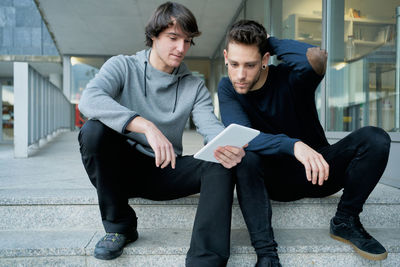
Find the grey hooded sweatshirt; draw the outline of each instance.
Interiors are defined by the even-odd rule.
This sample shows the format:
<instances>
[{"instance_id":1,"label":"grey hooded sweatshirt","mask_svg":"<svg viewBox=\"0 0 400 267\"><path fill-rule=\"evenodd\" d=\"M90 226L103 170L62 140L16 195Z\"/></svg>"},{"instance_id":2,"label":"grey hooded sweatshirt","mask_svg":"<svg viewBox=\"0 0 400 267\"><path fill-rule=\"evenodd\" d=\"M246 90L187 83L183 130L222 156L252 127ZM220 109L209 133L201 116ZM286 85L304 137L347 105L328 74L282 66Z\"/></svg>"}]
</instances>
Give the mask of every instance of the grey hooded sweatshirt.
<instances>
[{"instance_id":1,"label":"grey hooded sweatshirt","mask_svg":"<svg viewBox=\"0 0 400 267\"><path fill-rule=\"evenodd\" d=\"M88 84L82 94L79 105L80 110L87 118L98 120L114 130L125 135L135 143L138 150L150 156L154 156L154 152L149 145L144 134L130 132L126 130L127 125L136 117L140 116L154 123L172 144L177 155L182 155L182 138L184 129L190 113L198 132L204 137L204 144L209 141L225 128L214 114L212 102L208 90L201 79L193 76L184 63L183 63L170 74L155 69L148 61L151 49L139 51L136 55L128 56L122 55L114 56L104 63L99 72Z\"/></svg>"}]
</instances>

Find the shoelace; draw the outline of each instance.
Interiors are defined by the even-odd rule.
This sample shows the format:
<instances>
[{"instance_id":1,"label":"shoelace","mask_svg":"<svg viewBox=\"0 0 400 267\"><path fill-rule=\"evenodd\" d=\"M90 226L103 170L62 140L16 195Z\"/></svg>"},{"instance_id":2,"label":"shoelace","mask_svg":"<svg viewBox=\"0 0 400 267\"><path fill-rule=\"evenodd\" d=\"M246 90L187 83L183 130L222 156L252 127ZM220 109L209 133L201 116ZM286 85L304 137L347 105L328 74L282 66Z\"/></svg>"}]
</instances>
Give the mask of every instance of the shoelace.
<instances>
[{"instance_id":1,"label":"shoelace","mask_svg":"<svg viewBox=\"0 0 400 267\"><path fill-rule=\"evenodd\" d=\"M351 223L353 223L355 227L356 230L358 230L357 233L359 233L360 237L368 239L372 238L372 237L365 229L361 223L359 217L355 217L354 219L353 217Z\"/></svg>"},{"instance_id":2,"label":"shoelace","mask_svg":"<svg viewBox=\"0 0 400 267\"><path fill-rule=\"evenodd\" d=\"M121 236L117 233L106 233L105 238L104 236L103 241L110 241L114 242L118 240Z\"/></svg>"}]
</instances>

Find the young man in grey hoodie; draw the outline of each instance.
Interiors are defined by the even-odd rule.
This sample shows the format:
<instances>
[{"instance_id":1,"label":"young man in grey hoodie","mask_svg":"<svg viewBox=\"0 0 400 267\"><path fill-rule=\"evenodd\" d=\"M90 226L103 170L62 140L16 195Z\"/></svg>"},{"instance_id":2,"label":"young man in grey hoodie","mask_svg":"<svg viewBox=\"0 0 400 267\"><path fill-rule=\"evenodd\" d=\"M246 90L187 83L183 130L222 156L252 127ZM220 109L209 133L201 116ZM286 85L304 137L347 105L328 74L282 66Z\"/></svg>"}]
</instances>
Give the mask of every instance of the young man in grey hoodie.
<instances>
[{"instance_id":1,"label":"young man in grey hoodie","mask_svg":"<svg viewBox=\"0 0 400 267\"><path fill-rule=\"evenodd\" d=\"M80 99L79 110L90 119L84 125L79 134L80 149L84 166L92 183L96 187L102 219L106 234L95 246L94 257L101 259L114 259L122 254L124 246L138 238L136 213L128 203L128 199L138 197L154 200L169 200L183 197L201 192L194 223L190 246L186 259L186 266L225 266L229 258L230 244L231 208L233 197L234 182L230 168L239 163L245 154L243 148L231 147L218 148L215 152L215 156L221 164L208 162L195 159L191 156L182 156L182 136L186 123L191 115L199 133L203 135L206 143L225 128L214 115L212 103L209 93L202 80L193 76L182 61L187 51L193 43L193 38L200 35L195 18L187 8L180 4L167 2L156 9L146 28L146 44L151 48L130 56L121 55L110 58L102 67L94 79L89 82Z\"/></svg>"}]
</instances>

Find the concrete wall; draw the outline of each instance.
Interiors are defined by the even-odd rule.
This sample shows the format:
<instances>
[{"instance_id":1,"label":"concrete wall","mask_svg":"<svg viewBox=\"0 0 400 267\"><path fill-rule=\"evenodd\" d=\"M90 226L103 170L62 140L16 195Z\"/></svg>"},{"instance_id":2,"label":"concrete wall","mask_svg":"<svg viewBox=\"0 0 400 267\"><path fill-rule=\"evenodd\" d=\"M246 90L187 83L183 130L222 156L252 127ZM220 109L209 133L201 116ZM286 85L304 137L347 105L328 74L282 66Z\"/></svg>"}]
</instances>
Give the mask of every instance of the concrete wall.
<instances>
[{"instance_id":1,"label":"concrete wall","mask_svg":"<svg viewBox=\"0 0 400 267\"><path fill-rule=\"evenodd\" d=\"M33 0L0 0L0 55L58 55L58 52L54 43L47 29Z\"/></svg>"}]
</instances>

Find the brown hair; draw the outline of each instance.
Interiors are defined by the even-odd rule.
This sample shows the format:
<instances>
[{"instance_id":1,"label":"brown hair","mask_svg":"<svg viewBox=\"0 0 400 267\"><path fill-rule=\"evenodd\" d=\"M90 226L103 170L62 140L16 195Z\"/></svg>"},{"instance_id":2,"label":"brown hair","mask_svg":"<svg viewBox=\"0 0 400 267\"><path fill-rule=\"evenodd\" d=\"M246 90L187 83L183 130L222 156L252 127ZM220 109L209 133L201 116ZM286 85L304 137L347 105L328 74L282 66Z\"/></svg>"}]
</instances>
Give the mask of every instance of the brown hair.
<instances>
[{"instance_id":1,"label":"brown hair","mask_svg":"<svg viewBox=\"0 0 400 267\"><path fill-rule=\"evenodd\" d=\"M147 46L151 47L153 43L151 37L157 37L163 31L170 26L174 24L174 20L178 24L187 35L192 38L200 35L201 33L198 29L196 19L190 10L181 4L173 2L166 2L158 7L154 12L145 28L146 44ZM193 39L190 44L194 45Z\"/></svg>"},{"instance_id":2,"label":"brown hair","mask_svg":"<svg viewBox=\"0 0 400 267\"><path fill-rule=\"evenodd\" d=\"M226 36L225 45L227 51L229 43L233 42L242 44L251 45L256 44L262 57L270 51L267 38L267 33L265 29L262 25L255 21L251 20L240 20L232 25Z\"/></svg>"}]
</instances>

